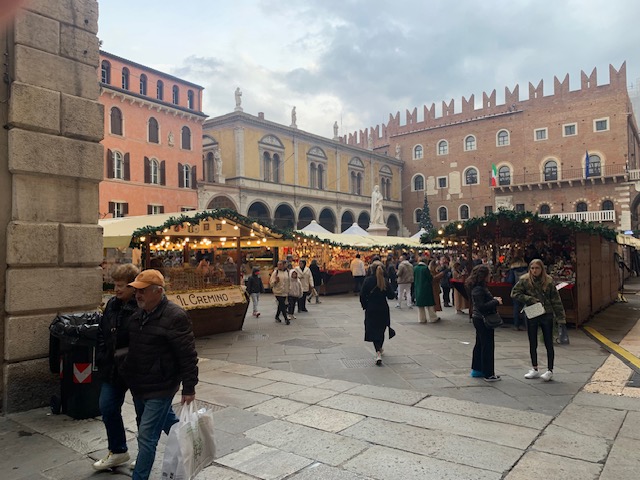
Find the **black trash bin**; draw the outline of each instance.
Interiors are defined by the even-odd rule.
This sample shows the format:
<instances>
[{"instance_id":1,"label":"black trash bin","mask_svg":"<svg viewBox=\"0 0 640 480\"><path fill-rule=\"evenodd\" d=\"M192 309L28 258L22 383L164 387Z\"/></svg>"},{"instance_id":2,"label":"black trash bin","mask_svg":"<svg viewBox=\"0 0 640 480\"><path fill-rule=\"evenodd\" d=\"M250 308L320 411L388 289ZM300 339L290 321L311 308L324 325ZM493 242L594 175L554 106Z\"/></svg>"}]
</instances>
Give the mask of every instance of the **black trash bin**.
<instances>
[{"instance_id":1,"label":"black trash bin","mask_svg":"<svg viewBox=\"0 0 640 480\"><path fill-rule=\"evenodd\" d=\"M50 344L49 357L50 369L52 373L59 373L61 382L60 397L54 395L51 400L51 409L54 414L64 413L75 419L84 419L100 416L99 399L101 383L97 375L96 360L96 350L98 326L101 316L98 312L81 314L61 315L56 317L50 326Z\"/></svg>"}]
</instances>

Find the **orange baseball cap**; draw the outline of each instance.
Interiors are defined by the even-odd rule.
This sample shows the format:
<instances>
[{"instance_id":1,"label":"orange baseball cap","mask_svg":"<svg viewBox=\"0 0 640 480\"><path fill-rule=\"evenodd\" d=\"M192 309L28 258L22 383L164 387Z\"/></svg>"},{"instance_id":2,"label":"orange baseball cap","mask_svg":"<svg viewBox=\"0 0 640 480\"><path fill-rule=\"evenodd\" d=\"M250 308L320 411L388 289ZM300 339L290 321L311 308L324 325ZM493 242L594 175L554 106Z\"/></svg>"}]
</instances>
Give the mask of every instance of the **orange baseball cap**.
<instances>
[{"instance_id":1,"label":"orange baseball cap","mask_svg":"<svg viewBox=\"0 0 640 480\"><path fill-rule=\"evenodd\" d=\"M149 269L143 271L137 275L134 281L128 284L130 286L136 289L143 289L152 285L165 287L165 282L162 273L157 270L153 269Z\"/></svg>"}]
</instances>

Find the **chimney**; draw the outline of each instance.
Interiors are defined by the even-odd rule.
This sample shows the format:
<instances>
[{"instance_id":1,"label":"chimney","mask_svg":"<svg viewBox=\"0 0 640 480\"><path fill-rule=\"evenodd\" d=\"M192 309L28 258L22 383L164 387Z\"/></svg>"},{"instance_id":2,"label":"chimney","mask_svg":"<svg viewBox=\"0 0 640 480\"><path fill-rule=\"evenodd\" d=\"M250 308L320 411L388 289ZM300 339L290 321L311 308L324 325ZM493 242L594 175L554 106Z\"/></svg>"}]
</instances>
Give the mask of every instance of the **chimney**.
<instances>
[{"instance_id":1,"label":"chimney","mask_svg":"<svg viewBox=\"0 0 640 480\"><path fill-rule=\"evenodd\" d=\"M264 120L264 112L258 112L258 118L262 120Z\"/></svg>"}]
</instances>

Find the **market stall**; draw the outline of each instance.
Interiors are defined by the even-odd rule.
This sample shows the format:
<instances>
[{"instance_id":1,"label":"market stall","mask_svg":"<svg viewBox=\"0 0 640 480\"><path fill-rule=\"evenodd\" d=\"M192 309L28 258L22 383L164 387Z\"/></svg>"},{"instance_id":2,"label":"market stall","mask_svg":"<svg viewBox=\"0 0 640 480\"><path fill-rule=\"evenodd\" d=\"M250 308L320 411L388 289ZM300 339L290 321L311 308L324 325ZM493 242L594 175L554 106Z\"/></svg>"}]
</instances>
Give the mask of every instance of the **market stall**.
<instances>
[{"instance_id":1,"label":"market stall","mask_svg":"<svg viewBox=\"0 0 640 480\"><path fill-rule=\"evenodd\" d=\"M167 297L184 308L191 318L195 335L200 336L232 331L241 330L248 307L248 298L242 281L244 268L254 266L264 267L264 275L268 276L280 248L293 245L293 235L250 219L228 209L164 215L150 215L101 221L105 248L132 248L138 250L141 268L156 268L165 275Z\"/></svg>"},{"instance_id":2,"label":"market stall","mask_svg":"<svg viewBox=\"0 0 640 480\"><path fill-rule=\"evenodd\" d=\"M450 224L438 231L438 237L444 246L454 249L465 257L469 265L480 262L488 264L493 272L489 288L493 295L504 298L499 313L506 318L512 318L513 306L510 296L512 284L506 282L511 263L518 258L527 262L534 258L541 258L547 267L547 273L553 277L563 301L568 322L578 325L582 324L592 315L615 301L618 289L617 264L614 260L614 254L617 250L616 232L597 224L562 220L554 217L542 219L533 213L502 210L482 217ZM453 281L453 286L466 296L462 283Z\"/></svg>"}]
</instances>

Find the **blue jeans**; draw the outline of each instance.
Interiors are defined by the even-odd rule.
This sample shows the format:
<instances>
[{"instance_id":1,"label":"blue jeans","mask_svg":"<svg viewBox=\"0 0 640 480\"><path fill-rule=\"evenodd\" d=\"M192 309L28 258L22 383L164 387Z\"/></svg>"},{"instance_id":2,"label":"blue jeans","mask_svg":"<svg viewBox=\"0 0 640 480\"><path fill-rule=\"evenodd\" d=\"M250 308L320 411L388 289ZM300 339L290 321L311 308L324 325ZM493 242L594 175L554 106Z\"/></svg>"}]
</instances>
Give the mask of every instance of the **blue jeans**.
<instances>
[{"instance_id":1,"label":"blue jeans","mask_svg":"<svg viewBox=\"0 0 640 480\"><path fill-rule=\"evenodd\" d=\"M163 430L168 434L171 427L178 419L172 409L171 404L174 396L148 399L142 399L134 397L134 405L136 413L136 421L138 425L138 455L135 468L132 475L132 480L148 480L154 463L157 446L160 436Z\"/></svg>"},{"instance_id":2,"label":"blue jeans","mask_svg":"<svg viewBox=\"0 0 640 480\"><path fill-rule=\"evenodd\" d=\"M258 307L260 294L258 293L251 293L250 296L252 301L253 311L254 314L258 312Z\"/></svg>"},{"instance_id":3,"label":"blue jeans","mask_svg":"<svg viewBox=\"0 0 640 480\"><path fill-rule=\"evenodd\" d=\"M99 407L102 414L102 418L106 429L108 440L108 450L114 453L122 453L127 452L128 448L127 446L125 428L123 422L121 411L127 389L126 387L106 382L101 385L99 401Z\"/></svg>"},{"instance_id":4,"label":"blue jeans","mask_svg":"<svg viewBox=\"0 0 640 480\"><path fill-rule=\"evenodd\" d=\"M520 313L523 307L523 304L516 300L512 298L513 304L513 326L517 328L518 327L525 324L524 318L524 314Z\"/></svg>"}]
</instances>

